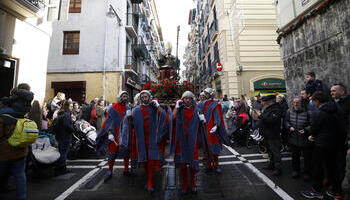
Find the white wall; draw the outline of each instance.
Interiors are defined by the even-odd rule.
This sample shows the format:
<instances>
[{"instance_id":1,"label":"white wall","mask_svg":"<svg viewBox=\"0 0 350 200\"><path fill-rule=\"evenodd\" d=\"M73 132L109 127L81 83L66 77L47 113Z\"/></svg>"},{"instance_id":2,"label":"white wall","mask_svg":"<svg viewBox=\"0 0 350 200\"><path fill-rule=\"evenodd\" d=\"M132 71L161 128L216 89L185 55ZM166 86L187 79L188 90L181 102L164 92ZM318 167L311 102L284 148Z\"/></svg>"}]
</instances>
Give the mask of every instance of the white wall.
<instances>
[{"instance_id":1,"label":"white wall","mask_svg":"<svg viewBox=\"0 0 350 200\"><path fill-rule=\"evenodd\" d=\"M16 19L15 27L14 40L15 42L12 48L12 56L20 59L19 62L18 83L27 83L31 86L31 90L35 93L34 99L41 101L45 98L46 74L48 56L48 53L50 41L50 23L43 24L40 28L31 24L27 22Z\"/></svg>"},{"instance_id":2,"label":"white wall","mask_svg":"<svg viewBox=\"0 0 350 200\"><path fill-rule=\"evenodd\" d=\"M105 65L107 71L120 71L125 63L125 38L126 2L122 1L112 1L90 0L88 1L82 1L82 6L81 13L69 13L67 21L59 21L53 23L53 35L51 40L48 65L48 72L102 72ZM62 55L63 43L63 31L76 31L80 31L80 41L79 54L75 55ZM116 18L109 18L105 15L108 12L109 4L111 4L122 19L123 26L119 27ZM118 44L119 46L119 53L120 61L118 58Z\"/></svg>"}]
</instances>

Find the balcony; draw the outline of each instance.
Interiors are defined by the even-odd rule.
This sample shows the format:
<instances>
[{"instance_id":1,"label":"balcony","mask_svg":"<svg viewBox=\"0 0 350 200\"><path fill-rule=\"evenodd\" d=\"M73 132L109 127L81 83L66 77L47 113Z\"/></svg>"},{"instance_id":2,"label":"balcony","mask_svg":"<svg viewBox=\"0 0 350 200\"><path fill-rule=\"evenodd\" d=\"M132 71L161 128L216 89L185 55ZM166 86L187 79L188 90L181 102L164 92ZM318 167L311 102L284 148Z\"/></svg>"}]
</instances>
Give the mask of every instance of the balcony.
<instances>
[{"instance_id":1,"label":"balcony","mask_svg":"<svg viewBox=\"0 0 350 200\"><path fill-rule=\"evenodd\" d=\"M17 13L25 18L35 18L40 17L39 13L40 11L44 11L45 4L44 4L43 0L1 0L0 3L2 5L6 8L14 12L15 13Z\"/></svg>"},{"instance_id":2,"label":"balcony","mask_svg":"<svg viewBox=\"0 0 350 200\"><path fill-rule=\"evenodd\" d=\"M215 18L210 25L209 31L210 35L210 38L212 42L216 39L218 35L218 30L217 21Z\"/></svg>"},{"instance_id":3,"label":"balcony","mask_svg":"<svg viewBox=\"0 0 350 200\"><path fill-rule=\"evenodd\" d=\"M133 56L127 56L126 59L125 71L128 72L130 72L138 76L137 61L135 57Z\"/></svg>"},{"instance_id":4,"label":"balcony","mask_svg":"<svg viewBox=\"0 0 350 200\"><path fill-rule=\"evenodd\" d=\"M128 35L134 38L137 38L138 29L139 15L138 13L128 13L127 16L126 24L125 28L127 33L128 33Z\"/></svg>"},{"instance_id":5,"label":"balcony","mask_svg":"<svg viewBox=\"0 0 350 200\"><path fill-rule=\"evenodd\" d=\"M141 44L133 45L133 49L135 57L141 59L139 60L143 61L149 58L150 56L147 49L145 44L143 43Z\"/></svg>"}]
</instances>

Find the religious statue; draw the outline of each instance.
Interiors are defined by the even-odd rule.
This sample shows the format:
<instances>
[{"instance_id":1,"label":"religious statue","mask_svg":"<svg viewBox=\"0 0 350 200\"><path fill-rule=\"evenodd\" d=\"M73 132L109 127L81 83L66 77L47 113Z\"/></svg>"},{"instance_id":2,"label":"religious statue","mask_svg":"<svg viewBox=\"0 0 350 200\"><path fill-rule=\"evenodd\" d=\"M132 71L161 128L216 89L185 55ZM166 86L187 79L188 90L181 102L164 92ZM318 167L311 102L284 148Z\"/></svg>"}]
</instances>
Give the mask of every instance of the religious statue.
<instances>
[{"instance_id":1,"label":"religious statue","mask_svg":"<svg viewBox=\"0 0 350 200\"><path fill-rule=\"evenodd\" d=\"M166 47L166 53L165 55L161 54L158 57L158 63L160 67L160 73L159 80L167 80L165 79L172 80L179 80L178 69L179 71L180 64L179 59L171 55L172 50L172 46L170 42L167 42Z\"/></svg>"}]
</instances>

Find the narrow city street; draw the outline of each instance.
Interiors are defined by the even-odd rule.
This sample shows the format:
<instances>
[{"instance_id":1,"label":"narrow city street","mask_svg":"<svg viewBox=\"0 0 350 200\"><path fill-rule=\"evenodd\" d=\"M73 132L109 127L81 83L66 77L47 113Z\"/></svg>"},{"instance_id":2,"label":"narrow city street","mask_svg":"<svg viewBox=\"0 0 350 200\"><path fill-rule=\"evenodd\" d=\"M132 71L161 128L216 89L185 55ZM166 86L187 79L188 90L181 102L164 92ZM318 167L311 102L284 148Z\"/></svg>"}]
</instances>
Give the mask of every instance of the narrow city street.
<instances>
[{"instance_id":1,"label":"narrow city street","mask_svg":"<svg viewBox=\"0 0 350 200\"><path fill-rule=\"evenodd\" d=\"M123 176L123 164L122 160L117 160L115 164L114 175L111 181L104 183L103 179L108 168L106 159L101 159L91 156L88 158L72 160L68 162L72 172L67 174L55 177L42 177L28 180L28 199L38 200L45 199L54 199L59 200L68 199L72 200L77 199L93 200L94 199L157 199L164 200L187 199L228 199L239 200L247 199L251 200L258 199L287 199L303 199L300 194L300 191L307 189L310 183L304 182L302 178L296 179L291 179L291 159L289 153L283 153L283 175L279 177L272 176L270 171L261 169L267 161L261 154L256 153L256 149L239 148L235 149L225 146L219 161L222 170L222 174L218 176L224 197L221 196L218 184L214 173L205 173L202 164L200 172L196 175L196 182L199 187L199 191L197 195L189 194L185 196L181 195L181 182L179 178L178 172L174 173L174 164L168 158L169 164L163 167L159 172L155 174L155 193L151 196L143 189L146 182L146 177L143 167L136 170L137 176L132 178ZM14 193L13 191L0 199L10 200Z\"/></svg>"}]
</instances>

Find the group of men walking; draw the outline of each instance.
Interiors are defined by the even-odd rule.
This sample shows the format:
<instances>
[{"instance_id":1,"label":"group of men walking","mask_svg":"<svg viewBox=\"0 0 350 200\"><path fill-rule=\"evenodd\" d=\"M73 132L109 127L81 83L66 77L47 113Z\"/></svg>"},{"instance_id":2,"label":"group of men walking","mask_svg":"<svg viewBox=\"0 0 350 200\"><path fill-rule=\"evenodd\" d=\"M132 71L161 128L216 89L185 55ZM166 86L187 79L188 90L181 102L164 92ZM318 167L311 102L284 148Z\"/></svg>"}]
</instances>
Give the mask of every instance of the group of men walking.
<instances>
[{"instance_id":1,"label":"group of men walking","mask_svg":"<svg viewBox=\"0 0 350 200\"><path fill-rule=\"evenodd\" d=\"M218 162L218 156L221 152L222 146L227 140L227 136L222 114L222 110L220 104L213 100L216 91L208 87L204 92L205 99L197 104L195 96L192 92L188 91L184 92L181 99L176 101L174 110L168 105L164 105L160 106L157 100L153 99L151 93L146 90L141 91L137 96L132 109L128 105L129 94L125 91L121 92L116 103L107 111L108 115L97 138L97 150L101 151L108 147L108 163L109 167L105 181L110 180L113 174L113 165L116 158L124 158L124 175L128 176L133 175L132 170L137 167L143 165L147 176L147 182L145 186L145 190L150 193L154 192L153 180L154 172L165 164L166 143L169 139L170 154L174 155L174 160L176 167L180 168L182 183L182 193L186 194L187 192L197 193L197 188L195 182L195 175L199 169L199 149L203 149L204 155L207 161L207 171L214 171L217 173L221 173ZM190 185L188 182L188 170L190 174ZM131 167L129 170L129 161L131 158Z\"/></svg>"}]
</instances>

